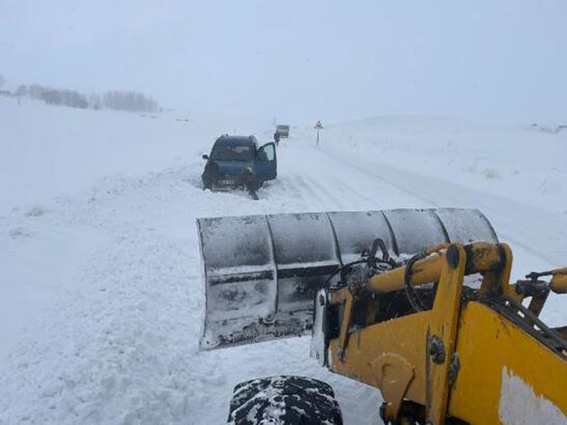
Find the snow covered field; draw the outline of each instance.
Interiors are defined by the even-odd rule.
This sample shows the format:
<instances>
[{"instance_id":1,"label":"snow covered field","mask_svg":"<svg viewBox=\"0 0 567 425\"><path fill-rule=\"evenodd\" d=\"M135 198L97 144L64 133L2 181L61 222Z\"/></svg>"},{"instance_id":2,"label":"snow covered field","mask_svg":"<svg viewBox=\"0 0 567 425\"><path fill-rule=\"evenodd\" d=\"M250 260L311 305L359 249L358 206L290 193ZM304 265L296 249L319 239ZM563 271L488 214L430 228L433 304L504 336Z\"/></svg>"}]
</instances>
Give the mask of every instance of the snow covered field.
<instances>
[{"instance_id":1,"label":"snow covered field","mask_svg":"<svg viewBox=\"0 0 567 425\"><path fill-rule=\"evenodd\" d=\"M225 132L255 133L261 142L270 138L273 130L268 122L241 122L225 117L188 117L190 121L178 121L174 115L147 117L130 114L71 110L0 98L0 358L0 424L36 423L221 424L226 420L232 388L241 380L273 374L301 374L323 379L334 387L347 424L377 424L380 395L374 389L324 371L308 355L309 338L292 339L200 354L197 341L204 307L195 217L302 211L359 210L403 207L459 206L480 208L490 219L502 240L511 243L515 256L514 279L532 270L540 270L567 264L567 134L480 126L448 119L415 117L383 117L329 126L323 131L321 147L314 147L314 130L292 127L293 137L279 146L279 179L261 189L256 203L242 193L211 193L200 190L201 154L208 150L215 137ZM552 296L543 317L553 324L567 323L567 300Z\"/></svg>"}]
</instances>

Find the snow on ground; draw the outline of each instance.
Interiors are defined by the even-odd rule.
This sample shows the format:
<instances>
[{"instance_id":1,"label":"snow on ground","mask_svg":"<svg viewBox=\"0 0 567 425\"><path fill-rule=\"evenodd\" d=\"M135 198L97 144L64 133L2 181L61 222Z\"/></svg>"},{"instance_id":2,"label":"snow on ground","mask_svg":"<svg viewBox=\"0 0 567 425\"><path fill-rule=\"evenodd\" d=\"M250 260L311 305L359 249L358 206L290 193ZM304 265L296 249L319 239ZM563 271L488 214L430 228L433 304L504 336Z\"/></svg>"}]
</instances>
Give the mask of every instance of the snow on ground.
<instances>
[{"instance_id":1,"label":"snow on ground","mask_svg":"<svg viewBox=\"0 0 567 425\"><path fill-rule=\"evenodd\" d=\"M172 113L163 115L137 114L113 111L98 111L74 109L62 107L47 107L38 101L22 100L19 106L14 99L0 98L0 140L2 144L2 154L0 158L0 181L10 182L9 190L0 191L0 210L50 199L56 196L68 194L94 184L104 176L118 174L130 176L167 167L174 161L183 164L188 155L195 155L196 151L208 148L209 142L223 132L232 131L254 132L257 128L230 117L199 117L198 121L190 115Z\"/></svg>"},{"instance_id":2,"label":"snow on ground","mask_svg":"<svg viewBox=\"0 0 567 425\"><path fill-rule=\"evenodd\" d=\"M0 424L155 423L219 424L225 422L232 388L241 380L274 374L303 374L327 381L334 387L347 424L378 424L379 396L377 390L322 370L309 356L309 338L291 339L199 354L198 340L203 310L203 293L195 217L300 211L359 210L402 207L473 206L481 208L493 222L502 239L511 243L516 259L515 277L533 269L543 269L563 264L567 245L566 169L562 162L567 144L564 134L488 128L447 120L406 117L381 118L332 126L324 130L321 147L314 147L314 131L295 128L293 138L283 141L279 150L279 178L259 191L260 201L253 202L243 193L211 193L200 190L201 155L218 134L238 128L231 120L194 117L187 123L168 115L152 118L120 113L80 111L31 104L18 107L12 100L0 99L0 135L2 187L0 198L0 341ZM553 323L567 322L565 300L553 296L544 316ZM238 126L245 134L255 130L261 141L271 137L270 125Z\"/></svg>"}]
</instances>

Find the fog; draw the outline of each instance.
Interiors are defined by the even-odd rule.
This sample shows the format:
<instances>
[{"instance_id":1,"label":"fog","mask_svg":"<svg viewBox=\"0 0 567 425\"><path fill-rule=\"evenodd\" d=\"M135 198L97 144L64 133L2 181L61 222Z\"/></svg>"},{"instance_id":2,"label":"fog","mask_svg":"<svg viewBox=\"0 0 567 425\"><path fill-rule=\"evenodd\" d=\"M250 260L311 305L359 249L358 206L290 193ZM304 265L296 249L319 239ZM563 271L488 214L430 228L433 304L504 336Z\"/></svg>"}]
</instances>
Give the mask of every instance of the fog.
<instances>
[{"instance_id":1,"label":"fog","mask_svg":"<svg viewBox=\"0 0 567 425\"><path fill-rule=\"evenodd\" d=\"M0 71L10 85L37 83L89 92L117 89L139 90L156 96L163 106L188 113L205 112L248 115L306 125L320 118L325 123L379 115L413 114L451 116L481 121L517 124L567 122L567 2L562 0L392 1L363 0L355 2L290 0L277 2L264 0L218 1L120 1L100 0L95 2L2 0L0 4Z\"/></svg>"}]
</instances>

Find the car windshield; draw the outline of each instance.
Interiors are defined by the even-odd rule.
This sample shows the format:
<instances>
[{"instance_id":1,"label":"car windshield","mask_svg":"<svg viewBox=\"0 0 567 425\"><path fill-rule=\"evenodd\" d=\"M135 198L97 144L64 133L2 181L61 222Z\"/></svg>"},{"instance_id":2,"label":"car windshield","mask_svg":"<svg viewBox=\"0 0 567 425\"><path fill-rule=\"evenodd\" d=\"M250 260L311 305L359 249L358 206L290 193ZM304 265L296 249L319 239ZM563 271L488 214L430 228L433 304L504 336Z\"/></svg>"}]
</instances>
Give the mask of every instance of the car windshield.
<instances>
[{"instance_id":1,"label":"car windshield","mask_svg":"<svg viewBox=\"0 0 567 425\"><path fill-rule=\"evenodd\" d=\"M212 159L220 161L251 161L253 158L252 145L218 145L213 148L211 156Z\"/></svg>"}]
</instances>

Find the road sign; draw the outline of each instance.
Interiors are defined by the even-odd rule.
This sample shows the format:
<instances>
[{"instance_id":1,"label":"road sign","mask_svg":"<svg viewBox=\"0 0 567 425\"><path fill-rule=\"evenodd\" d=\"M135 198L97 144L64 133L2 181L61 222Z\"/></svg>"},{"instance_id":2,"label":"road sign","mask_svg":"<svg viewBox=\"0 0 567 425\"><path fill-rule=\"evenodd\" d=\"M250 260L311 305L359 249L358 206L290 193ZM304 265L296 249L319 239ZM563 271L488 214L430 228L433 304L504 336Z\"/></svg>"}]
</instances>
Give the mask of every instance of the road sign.
<instances>
[{"instance_id":1,"label":"road sign","mask_svg":"<svg viewBox=\"0 0 567 425\"><path fill-rule=\"evenodd\" d=\"M276 132L279 133L280 137L284 138L288 138L289 136L290 126L288 125L277 125L276 128Z\"/></svg>"}]
</instances>

